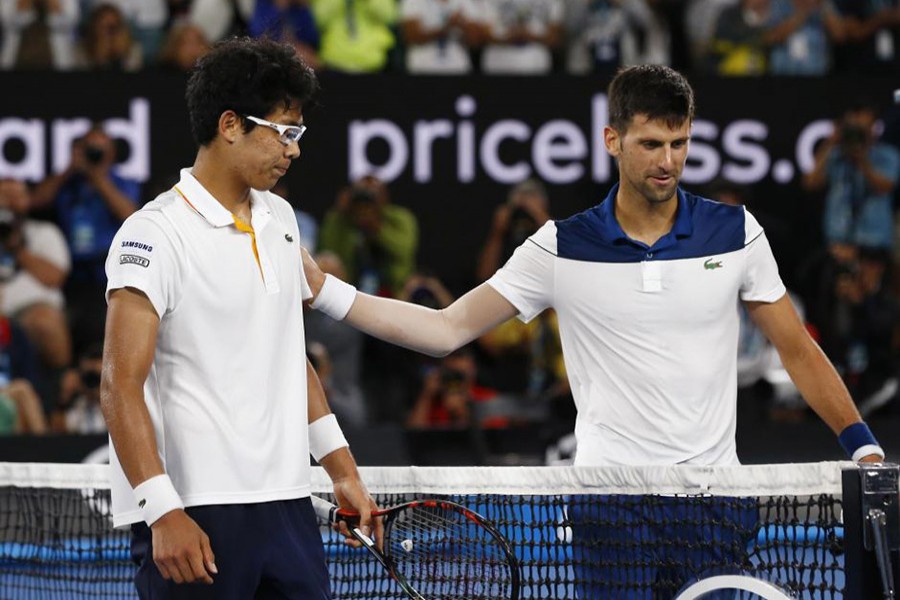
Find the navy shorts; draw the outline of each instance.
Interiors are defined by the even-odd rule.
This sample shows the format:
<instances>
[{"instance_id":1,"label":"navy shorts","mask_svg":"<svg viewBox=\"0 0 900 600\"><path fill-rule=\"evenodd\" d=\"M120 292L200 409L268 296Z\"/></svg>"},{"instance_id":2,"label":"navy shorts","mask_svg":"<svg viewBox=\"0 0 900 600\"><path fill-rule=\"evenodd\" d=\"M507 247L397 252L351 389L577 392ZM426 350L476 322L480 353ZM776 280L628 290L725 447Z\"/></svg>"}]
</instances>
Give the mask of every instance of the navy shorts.
<instances>
[{"instance_id":1,"label":"navy shorts","mask_svg":"<svg viewBox=\"0 0 900 600\"><path fill-rule=\"evenodd\" d=\"M162 578L153 560L151 529L144 523L132 524L132 558L139 567L135 577L135 584L141 600L184 599L246 600L251 599L331 600L331 593L322 540L310 499L303 499L247 504L187 507L186 512L209 536L218 571L212 585L197 583L180 585Z\"/></svg>"},{"instance_id":2,"label":"navy shorts","mask_svg":"<svg viewBox=\"0 0 900 600\"><path fill-rule=\"evenodd\" d=\"M684 497L626 496L595 496L593 502L572 498L568 510L573 542L573 556L578 599L655 600L672 599L685 584L704 576L729 572L746 564L748 543L755 537L758 515L755 499L725 497L699 500ZM735 597L732 591L709 598Z\"/></svg>"}]
</instances>

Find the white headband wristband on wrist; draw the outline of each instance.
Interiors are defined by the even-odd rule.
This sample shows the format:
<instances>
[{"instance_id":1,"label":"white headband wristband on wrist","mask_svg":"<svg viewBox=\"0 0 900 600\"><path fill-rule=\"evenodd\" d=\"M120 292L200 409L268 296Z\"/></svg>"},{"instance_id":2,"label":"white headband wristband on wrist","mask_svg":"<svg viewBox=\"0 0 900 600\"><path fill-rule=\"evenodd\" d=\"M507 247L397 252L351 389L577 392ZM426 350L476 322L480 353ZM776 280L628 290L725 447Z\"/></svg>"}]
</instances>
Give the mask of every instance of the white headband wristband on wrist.
<instances>
[{"instance_id":1,"label":"white headband wristband on wrist","mask_svg":"<svg viewBox=\"0 0 900 600\"><path fill-rule=\"evenodd\" d=\"M321 311L333 319L339 321L344 319L355 301L357 291L355 287L329 274L328 273L317 297L311 304L312 308Z\"/></svg>"},{"instance_id":2,"label":"white headband wristband on wrist","mask_svg":"<svg viewBox=\"0 0 900 600\"><path fill-rule=\"evenodd\" d=\"M309 449L314 459L318 462L324 457L337 449L350 446L345 438L334 414L330 414L318 419L309 425L308 431L309 435Z\"/></svg>"},{"instance_id":3,"label":"white headband wristband on wrist","mask_svg":"<svg viewBox=\"0 0 900 600\"><path fill-rule=\"evenodd\" d=\"M149 526L170 511L185 508L168 475L162 474L146 480L137 486L133 490L138 506L143 512L143 519Z\"/></svg>"}]
</instances>

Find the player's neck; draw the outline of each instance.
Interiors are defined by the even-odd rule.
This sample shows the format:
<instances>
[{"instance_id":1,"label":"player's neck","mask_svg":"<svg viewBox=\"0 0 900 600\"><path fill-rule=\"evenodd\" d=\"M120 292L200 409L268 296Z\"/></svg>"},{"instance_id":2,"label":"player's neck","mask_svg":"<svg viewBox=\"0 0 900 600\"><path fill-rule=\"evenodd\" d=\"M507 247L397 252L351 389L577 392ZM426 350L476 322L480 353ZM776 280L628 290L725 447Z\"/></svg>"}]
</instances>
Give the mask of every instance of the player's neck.
<instances>
[{"instance_id":1,"label":"player's neck","mask_svg":"<svg viewBox=\"0 0 900 600\"><path fill-rule=\"evenodd\" d=\"M211 195L230 212L249 223L250 205L250 190L239 176L229 167L227 162L216 156L210 148L201 148L192 167L192 174Z\"/></svg>"},{"instance_id":2,"label":"player's neck","mask_svg":"<svg viewBox=\"0 0 900 600\"><path fill-rule=\"evenodd\" d=\"M617 221L624 232L630 238L651 246L662 237L669 233L674 225L678 204L676 195L664 202L650 202L634 190L621 186L616 196L615 215Z\"/></svg>"}]
</instances>

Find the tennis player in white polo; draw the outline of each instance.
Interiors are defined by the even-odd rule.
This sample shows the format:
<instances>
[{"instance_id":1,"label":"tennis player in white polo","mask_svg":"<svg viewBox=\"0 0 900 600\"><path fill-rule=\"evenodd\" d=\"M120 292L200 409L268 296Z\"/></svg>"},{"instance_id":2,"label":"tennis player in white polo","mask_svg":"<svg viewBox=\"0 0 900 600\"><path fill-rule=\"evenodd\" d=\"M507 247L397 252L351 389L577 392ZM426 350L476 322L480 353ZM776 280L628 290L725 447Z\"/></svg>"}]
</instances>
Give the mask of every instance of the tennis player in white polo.
<instances>
[{"instance_id":1,"label":"tennis player in white polo","mask_svg":"<svg viewBox=\"0 0 900 600\"><path fill-rule=\"evenodd\" d=\"M339 502L362 512L368 528L373 505L305 353L302 303L310 294L303 277L297 223L289 203L268 192L300 154L299 141L304 131L303 109L319 87L315 76L296 56L292 47L265 40L234 39L216 46L194 69L186 91L193 135L200 146L193 168L182 170L179 183L129 218L116 235L108 257L108 310L101 397L114 450L111 460L114 525L133 525L132 553L140 564L135 583L141 598L209 598L242 600L248 598L330 599L331 594L320 533L309 501L310 451L331 475Z\"/></svg>"},{"instance_id":2,"label":"tennis player in white polo","mask_svg":"<svg viewBox=\"0 0 900 600\"><path fill-rule=\"evenodd\" d=\"M609 87L609 125L603 132L606 149L617 160L619 181L599 205L563 221L550 221L524 243L493 277L441 311L364 294L330 275L325 277L305 254L307 276L316 298L312 305L379 338L432 355L445 355L515 315L526 322L551 306L557 312L564 355L576 407L577 465L736 465L736 365L740 301L744 302L757 325L775 345L789 374L808 403L838 436L853 460L880 461L885 455L861 418L838 374L803 326L786 294L763 229L744 208L722 205L685 192L677 186L687 157L694 110L693 92L685 78L668 67L644 65L621 70ZM579 598L619 597L613 588L587 586ZM585 581L615 581L617 574L599 571L581 578ZM635 576L651 580L662 575L649 567ZM744 520L739 508L724 519ZM583 564L604 564L600 554Z\"/></svg>"}]
</instances>

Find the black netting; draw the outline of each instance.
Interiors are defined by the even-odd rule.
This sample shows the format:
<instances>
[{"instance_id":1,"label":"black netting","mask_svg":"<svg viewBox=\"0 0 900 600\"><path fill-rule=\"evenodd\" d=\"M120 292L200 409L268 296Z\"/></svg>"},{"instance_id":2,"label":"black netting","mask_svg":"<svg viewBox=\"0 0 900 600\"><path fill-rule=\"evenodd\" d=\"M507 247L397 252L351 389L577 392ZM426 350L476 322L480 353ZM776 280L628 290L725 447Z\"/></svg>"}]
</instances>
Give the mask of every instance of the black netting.
<instances>
[{"instance_id":1,"label":"black netting","mask_svg":"<svg viewBox=\"0 0 900 600\"><path fill-rule=\"evenodd\" d=\"M843 530L839 523L841 499L828 495L749 498L599 495L509 495L473 494L444 497L485 515L508 539L521 565L522 598L638 598L657 599L672 598L687 582L713 574L747 573L777 583L798 598L831 600L843 597ZM110 528L108 490L60 490L41 488L0 487L0 599L134 598L131 578L135 568L129 558L129 531ZM322 531L336 600L405 599L401 591L385 577L382 567L363 550L347 548L336 534L323 527ZM412 498L408 495L380 494L375 496L381 505L392 505Z\"/></svg>"}]
</instances>

